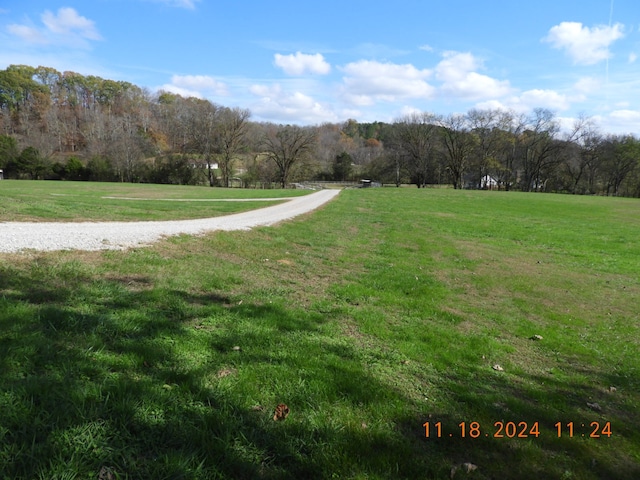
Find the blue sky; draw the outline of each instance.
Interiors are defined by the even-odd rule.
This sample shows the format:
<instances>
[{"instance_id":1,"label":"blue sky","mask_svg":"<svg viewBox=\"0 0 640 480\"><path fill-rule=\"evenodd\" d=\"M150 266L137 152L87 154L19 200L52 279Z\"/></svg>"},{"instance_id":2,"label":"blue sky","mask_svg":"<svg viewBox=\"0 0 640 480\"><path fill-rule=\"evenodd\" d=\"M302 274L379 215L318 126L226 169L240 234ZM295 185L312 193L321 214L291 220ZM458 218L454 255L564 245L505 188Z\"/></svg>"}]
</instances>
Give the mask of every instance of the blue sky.
<instances>
[{"instance_id":1,"label":"blue sky","mask_svg":"<svg viewBox=\"0 0 640 480\"><path fill-rule=\"evenodd\" d=\"M640 7L637 0L398 0L392 1L334 0L312 1L273 0L0 0L0 69L12 64L41 65L133 83L154 92L161 89L185 95L199 96L225 106L249 108L255 121L306 124L341 122L352 117L360 122L389 121L416 110L442 114L467 112L470 108L509 108L522 113L537 107L552 109L567 127L579 115L591 116L605 133L640 133Z\"/></svg>"}]
</instances>

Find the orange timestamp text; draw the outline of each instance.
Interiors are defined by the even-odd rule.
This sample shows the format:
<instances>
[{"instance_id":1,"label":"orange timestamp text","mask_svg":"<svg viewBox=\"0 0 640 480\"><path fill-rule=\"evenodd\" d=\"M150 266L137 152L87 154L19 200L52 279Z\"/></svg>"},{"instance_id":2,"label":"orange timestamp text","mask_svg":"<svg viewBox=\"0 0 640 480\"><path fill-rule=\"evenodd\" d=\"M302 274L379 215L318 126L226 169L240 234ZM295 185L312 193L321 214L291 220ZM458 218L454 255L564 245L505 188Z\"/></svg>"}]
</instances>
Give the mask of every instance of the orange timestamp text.
<instances>
[{"instance_id":1,"label":"orange timestamp text","mask_svg":"<svg viewBox=\"0 0 640 480\"><path fill-rule=\"evenodd\" d=\"M488 429L483 427L480 422L474 421L470 422L462 421L453 429L445 429L442 422L427 422L423 424L426 438L469 438L474 439L483 437L500 438L537 438L541 436L540 422L529 422L497 421L493 423L493 428ZM557 422L554 425L557 438L578 436L590 438L611 437L612 433L611 422L594 422L587 423L566 422L568 423Z\"/></svg>"}]
</instances>

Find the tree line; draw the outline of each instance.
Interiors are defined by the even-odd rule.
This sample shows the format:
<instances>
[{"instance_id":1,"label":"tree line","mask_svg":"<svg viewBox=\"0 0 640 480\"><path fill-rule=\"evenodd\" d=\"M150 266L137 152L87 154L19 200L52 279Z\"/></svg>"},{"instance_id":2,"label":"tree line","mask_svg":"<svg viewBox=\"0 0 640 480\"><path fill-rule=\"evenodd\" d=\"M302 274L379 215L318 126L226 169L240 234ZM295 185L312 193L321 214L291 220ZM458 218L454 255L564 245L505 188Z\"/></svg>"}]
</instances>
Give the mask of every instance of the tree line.
<instances>
[{"instance_id":1,"label":"tree line","mask_svg":"<svg viewBox=\"0 0 640 480\"><path fill-rule=\"evenodd\" d=\"M186 184L207 184L211 186L282 186L305 180L354 181L364 178L397 185L411 183L419 187L435 184L449 184L456 188L478 188L634 196L640 197L640 140L632 135L613 135L600 132L589 118L579 118L568 133L561 131L559 120L551 110L535 109L530 115L495 109L474 109L464 114L438 115L427 112L409 114L390 122L359 123L355 120L306 127L250 121L250 110L221 106L206 100L161 91L153 93L130 83L41 67L14 65L0 71L0 166L6 178L53 179Z\"/></svg>"}]
</instances>

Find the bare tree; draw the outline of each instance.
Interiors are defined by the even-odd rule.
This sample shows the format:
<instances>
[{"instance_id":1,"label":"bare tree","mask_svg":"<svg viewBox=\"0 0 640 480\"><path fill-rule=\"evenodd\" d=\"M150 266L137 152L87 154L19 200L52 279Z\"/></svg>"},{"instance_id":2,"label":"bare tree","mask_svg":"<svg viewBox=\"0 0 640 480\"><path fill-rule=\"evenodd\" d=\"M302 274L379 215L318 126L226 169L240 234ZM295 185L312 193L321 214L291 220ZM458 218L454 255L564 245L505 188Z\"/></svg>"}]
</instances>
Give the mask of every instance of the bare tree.
<instances>
[{"instance_id":1,"label":"bare tree","mask_svg":"<svg viewBox=\"0 0 640 480\"><path fill-rule=\"evenodd\" d=\"M446 169L450 176L454 189L458 189L463 188L464 176L468 170L470 157L476 145L474 136L470 135L468 119L466 115L454 114L445 117L441 122L442 128L441 130L445 163Z\"/></svg>"},{"instance_id":2,"label":"bare tree","mask_svg":"<svg viewBox=\"0 0 640 480\"><path fill-rule=\"evenodd\" d=\"M314 149L316 145L317 136L315 130L309 127L304 128L297 126L288 125L281 128L270 128L267 132L263 139L263 147L268 159L272 160L276 165L278 170L281 187L285 188L294 167L307 159Z\"/></svg>"},{"instance_id":3,"label":"bare tree","mask_svg":"<svg viewBox=\"0 0 640 480\"><path fill-rule=\"evenodd\" d=\"M209 185L212 187L216 185L215 169L216 133L220 122L219 115L221 109L207 100L194 100L193 104L189 110L186 111L184 115L188 125L185 139L186 139L188 146L185 151L197 153L203 156L206 167Z\"/></svg>"},{"instance_id":4,"label":"bare tree","mask_svg":"<svg viewBox=\"0 0 640 480\"><path fill-rule=\"evenodd\" d=\"M508 135L514 116L512 112L498 109L472 109L467 114L468 123L476 143L475 155L471 161L470 168L475 171L474 181L478 187L482 187L482 180L487 175L493 176L499 184L506 183L507 166L500 161L505 159L508 147Z\"/></svg>"},{"instance_id":5,"label":"bare tree","mask_svg":"<svg viewBox=\"0 0 640 480\"><path fill-rule=\"evenodd\" d=\"M547 180L559 162L560 158L558 154L562 145L556 137L559 131L559 125L553 113L546 109L535 109L529 120L527 128L520 137L520 153L519 158L522 168L521 189L525 191L543 191Z\"/></svg>"},{"instance_id":6,"label":"bare tree","mask_svg":"<svg viewBox=\"0 0 640 480\"><path fill-rule=\"evenodd\" d=\"M139 161L143 156L143 148L141 143L141 139L138 134L138 128L135 117L130 114L125 114L118 118L111 127L112 140L109 145L108 152L110 156L114 159L114 165L119 182L136 182L135 169Z\"/></svg>"},{"instance_id":7,"label":"bare tree","mask_svg":"<svg viewBox=\"0 0 640 480\"><path fill-rule=\"evenodd\" d=\"M598 130L592 119L581 116L574 122L572 130L566 136L565 140L564 171L571 183L567 188L574 194L579 192L581 183L586 175L587 185L583 187L583 191L592 191L595 172L596 171L600 156L601 135Z\"/></svg>"},{"instance_id":8,"label":"bare tree","mask_svg":"<svg viewBox=\"0 0 640 480\"><path fill-rule=\"evenodd\" d=\"M406 165L410 173L412 180L419 188L425 186L434 163L438 138L437 133L439 118L433 114L425 112L410 114L402 117L394 122L394 134L391 148L397 153L393 155L396 166L396 185L399 185L400 173L401 168Z\"/></svg>"},{"instance_id":9,"label":"bare tree","mask_svg":"<svg viewBox=\"0 0 640 480\"><path fill-rule=\"evenodd\" d=\"M233 168L236 157L246 144L246 137L248 122L250 115L250 111L246 109L234 108L222 108L218 116L219 120L217 127L216 136L217 149L219 152L219 166L221 173L223 186L228 187L230 179L233 173Z\"/></svg>"},{"instance_id":10,"label":"bare tree","mask_svg":"<svg viewBox=\"0 0 640 480\"><path fill-rule=\"evenodd\" d=\"M351 153L353 143L353 139L342 132L340 124L323 124L317 130L317 136L318 148L315 156L318 162L316 166L317 171L328 174L331 170L331 166L337 156L344 152Z\"/></svg>"}]
</instances>

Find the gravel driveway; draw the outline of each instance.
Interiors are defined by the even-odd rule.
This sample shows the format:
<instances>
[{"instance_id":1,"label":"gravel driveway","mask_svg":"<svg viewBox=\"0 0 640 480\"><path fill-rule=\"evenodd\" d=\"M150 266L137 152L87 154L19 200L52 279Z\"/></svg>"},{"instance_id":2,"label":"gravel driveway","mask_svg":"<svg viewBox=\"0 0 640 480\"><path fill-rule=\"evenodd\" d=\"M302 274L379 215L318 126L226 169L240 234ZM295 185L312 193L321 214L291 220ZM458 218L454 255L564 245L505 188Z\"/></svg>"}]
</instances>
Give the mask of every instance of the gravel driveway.
<instances>
[{"instance_id":1,"label":"gravel driveway","mask_svg":"<svg viewBox=\"0 0 640 480\"><path fill-rule=\"evenodd\" d=\"M315 193L300 197L296 197L281 204L237 214L211 218L175 221L119 222L102 222L98 223L86 222L53 223L35 222L0 222L0 252L18 252L25 249L31 249L44 251L61 250L87 250L122 249L135 246L146 245L158 240L162 237L183 234L195 235L214 230L247 230L253 227L271 225L314 210L337 195L340 190L322 190Z\"/></svg>"}]
</instances>

